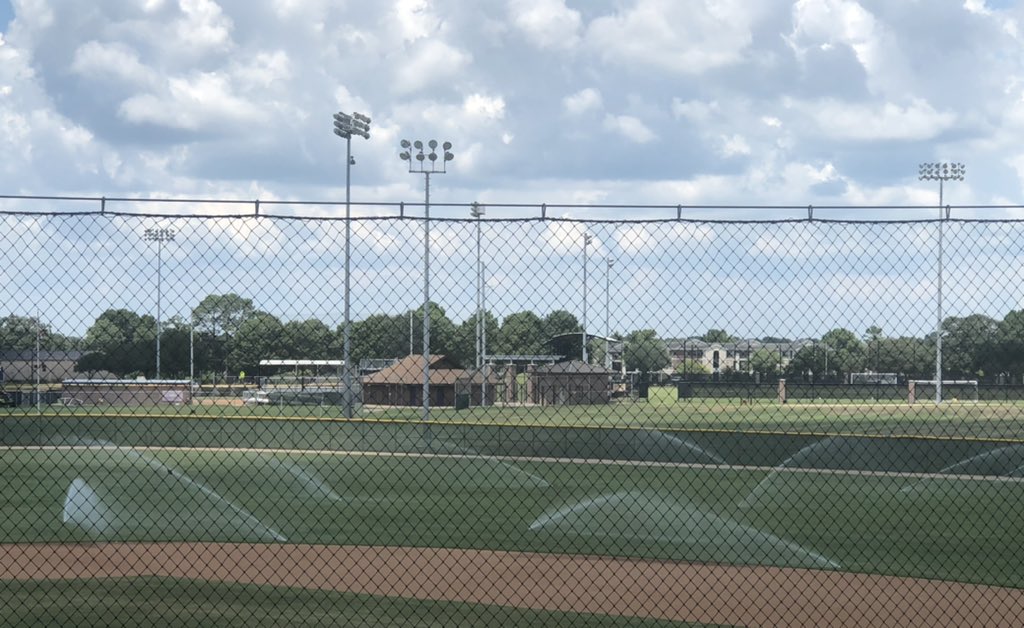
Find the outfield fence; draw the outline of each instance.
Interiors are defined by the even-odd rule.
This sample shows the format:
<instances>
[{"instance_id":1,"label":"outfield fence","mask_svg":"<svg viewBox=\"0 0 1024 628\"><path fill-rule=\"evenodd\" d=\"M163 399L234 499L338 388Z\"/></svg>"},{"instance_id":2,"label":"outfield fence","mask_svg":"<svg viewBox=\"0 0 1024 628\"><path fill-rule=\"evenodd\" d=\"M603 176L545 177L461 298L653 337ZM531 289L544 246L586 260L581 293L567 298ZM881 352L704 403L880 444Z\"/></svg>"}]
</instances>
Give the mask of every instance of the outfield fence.
<instances>
[{"instance_id":1,"label":"outfield fence","mask_svg":"<svg viewBox=\"0 0 1024 628\"><path fill-rule=\"evenodd\" d=\"M1024 420L1024 220L974 218L982 208L954 208L940 220L923 208L748 208L438 205L427 220L421 204L353 204L350 219L337 203L7 196L0 205L0 460L9 476L0 503L0 625L57 621L56 609L111 604L103 586L39 584L82 575L66 567L45 573L13 556L38 543L75 550L173 542L225 559L211 546L273 546L303 565L308 579L282 580L282 569L241 552L219 571L194 572L194 581L233 587L262 582L336 592L267 601L268 591L243 589L258 605L197 609L171 567L118 578L160 578L165 603L149 605L142 623L215 622L216 613L250 613L251 625L271 621L267 607L284 605L300 618L384 624L402 616L496 626L529 608L532 624L631 625L640 618L728 624L750 573L733 571L714 594L681 577L631 584L640 606L623 597L601 606L573 605L597 573L582 556L709 568L794 568L756 573L768 604L788 605L782 590L858 586L829 579L848 573L913 579L865 588L814 622L1015 624L1024 621ZM519 597L481 597L443 554L427 567L411 551L478 552L480 581L535 556L580 558L558 585L523 579ZM361 562L381 586L331 580L325 573L338 547L403 551L407 560ZM924 581L989 586L1003 601L952 612ZM926 616L925 608L966 615ZM760 623L787 623L767 612Z\"/></svg>"}]
</instances>

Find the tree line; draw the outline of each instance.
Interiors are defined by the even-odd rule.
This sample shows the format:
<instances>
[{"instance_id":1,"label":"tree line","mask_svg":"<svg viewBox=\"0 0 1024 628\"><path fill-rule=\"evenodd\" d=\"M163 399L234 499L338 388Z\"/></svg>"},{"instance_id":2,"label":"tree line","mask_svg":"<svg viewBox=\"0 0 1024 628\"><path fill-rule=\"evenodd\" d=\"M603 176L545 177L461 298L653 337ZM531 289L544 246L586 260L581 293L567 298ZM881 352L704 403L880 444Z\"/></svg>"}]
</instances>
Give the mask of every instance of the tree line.
<instances>
[{"instance_id":1,"label":"tree line","mask_svg":"<svg viewBox=\"0 0 1024 628\"><path fill-rule=\"evenodd\" d=\"M190 318L172 316L161 324L161 376L182 377L189 375L191 341L196 373L256 373L260 359L339 359L342 355L343 330L316 319L285 321L256 307L252 300L233 293L207 296L192 310ZM747 373L839 381L854 372L898 373L901 377L926 379L934 376L935 335L887 337L877 325L859 335L842 327L829 332L788 359L763 346L748 356ZM0 319L0 351L30 351L38 344L44 350L81 350L86 352L77 365L83 373L108 372L116 376L155 375L155 317L122 309L110 309L100 314L82 338L62 335L36 319L12 314ZM984 378L1003 374L1017 379L1024 374L1024 310L1015 310L999 320L980 314L947 318L943 323L943 373L948 378ZM556 310L542 317L531 311L511 313L499 321L490 311L484 314L488 354L560 355L567 359L581 359L580 321L567 310ZM422 307L399 314L375 314L352 323L350 355L354 365L365 359L391 359L422 351ZM455 324L439 304L429 303L431 353L445 354L464 367L474 365L476 355L476 316ZM628 370L657 371L671 364L667 345L652 328L612 335L622 342L622 357ZM604 339L590 339L587 356L593 364L606 364ZM705 362L684 357L676 371L693 375L711 372ZM713 329L693 338L711 342L729 342L735 340L723 329ZM764 337L761 342L786 342L786 338Z\"/></svg>"}]
</instances>

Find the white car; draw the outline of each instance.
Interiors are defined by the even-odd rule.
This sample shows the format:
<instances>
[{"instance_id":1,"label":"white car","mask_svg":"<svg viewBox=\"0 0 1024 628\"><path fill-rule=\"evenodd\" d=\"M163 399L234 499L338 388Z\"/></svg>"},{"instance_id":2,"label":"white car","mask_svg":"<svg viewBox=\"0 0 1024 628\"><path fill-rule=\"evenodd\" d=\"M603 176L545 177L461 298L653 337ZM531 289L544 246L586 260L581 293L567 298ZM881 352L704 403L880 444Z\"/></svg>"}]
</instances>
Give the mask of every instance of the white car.
<instances>
[{"instance_id":1,"label":"white car","mask_svg":"<svg viewBox=\"0 0 1024 628\"><path fill-rule=\"evenodd\" d=\"M265 391L255 390L253 391L244 391L242 395L242 400L244 405L264 405L272 403L269 396Z\"/></svg>"}]
</instances>

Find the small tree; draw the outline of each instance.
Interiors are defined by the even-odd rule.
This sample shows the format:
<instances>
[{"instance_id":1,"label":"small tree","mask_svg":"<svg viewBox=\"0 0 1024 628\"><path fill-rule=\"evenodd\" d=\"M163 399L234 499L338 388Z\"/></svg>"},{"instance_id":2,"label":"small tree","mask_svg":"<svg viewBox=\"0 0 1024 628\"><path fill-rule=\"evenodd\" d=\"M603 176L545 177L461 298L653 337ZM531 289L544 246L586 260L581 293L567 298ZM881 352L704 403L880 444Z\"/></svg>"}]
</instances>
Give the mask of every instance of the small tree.
<instances>
[{"instance_id":1,"label":"small tree","mask_svg":"<svg viewBox=\"0 0 1024 628\"><path fill-rule=\"evenodd\" d=\"M711 373L710 369L701 361L690 358L685 358L679 362L675 369L675 373L679 375L706 375Z\"/></svg>"},{"instance_id":2,"label":"small tree","mask_svg":"<svg viewBox=\"0 0 1024 628\"><path fill-rule=\"evenodd\" d=\"M667 348L665 344L653 329L645 329L630 333L625 339L624 354L625 365L628 370L636 370L647 373L663 369L671 363Z\"/></svg>"},{"instance_id":3,"label":"small tree","mask_svg":"<svg viewBox=\"0 0 1024 628\"><path fill-rule=\"evenodd\" d=\"M750 367L754 373L758 373L765 377L769 377L778 374L780 355L768 348L762 347L754 351L750 357Z\"/></svg>"}]
</instances>

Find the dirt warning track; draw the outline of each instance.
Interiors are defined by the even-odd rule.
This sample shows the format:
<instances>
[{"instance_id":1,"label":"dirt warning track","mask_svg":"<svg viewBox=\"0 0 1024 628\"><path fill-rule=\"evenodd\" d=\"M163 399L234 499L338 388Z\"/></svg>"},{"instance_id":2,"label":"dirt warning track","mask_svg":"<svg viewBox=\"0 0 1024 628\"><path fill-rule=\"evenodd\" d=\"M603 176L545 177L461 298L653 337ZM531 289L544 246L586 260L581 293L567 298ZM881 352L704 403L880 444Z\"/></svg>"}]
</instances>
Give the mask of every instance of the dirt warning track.
<instances>
[{"instance_id":1,"label":"dirt warning track","mask_svg":"<svg viewBox=\"0 0 1024 628\"><path fill-rule=\"evenodd\" d=\"M864 626L868 625L949 626L1010 625L1024 617L1024 590L927 580L801 569L710 565L546 554L446 549L272 544L146 543L0 545L0 580L39 580L151 576L353 592L384 596L477 603L546 610L595 613L744 626Z\"/></svg>"}]
</instances>

